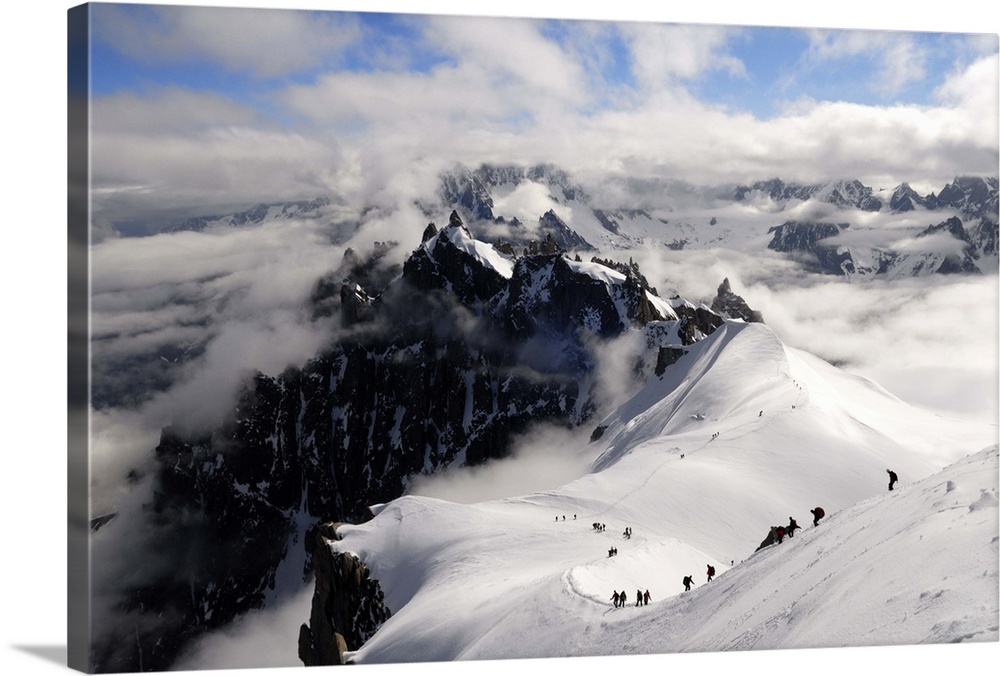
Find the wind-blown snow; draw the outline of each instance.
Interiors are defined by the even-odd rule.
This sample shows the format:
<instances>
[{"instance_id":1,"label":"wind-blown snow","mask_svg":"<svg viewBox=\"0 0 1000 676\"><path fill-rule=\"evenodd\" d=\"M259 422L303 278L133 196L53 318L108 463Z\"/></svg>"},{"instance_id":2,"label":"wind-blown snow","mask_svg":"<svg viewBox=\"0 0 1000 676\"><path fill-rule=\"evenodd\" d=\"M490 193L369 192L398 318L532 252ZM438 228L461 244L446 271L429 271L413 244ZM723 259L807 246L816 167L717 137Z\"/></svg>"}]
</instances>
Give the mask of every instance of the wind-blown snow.
<instances>
[{"instance_id":1,"label":"wind-blown snow","mask_svg":"<svg viewBox=\"0 0 1000 676\"><path fill-rule=\"evenodd\" d=\"M408 495L382 506L369 523L343 527L335 549L357 553L381 584L394 616L350 658L359 664L861 645L994 641L998 639L997 480L996 427L955 422L914 409L867 380L848 375L818 359L783 345L766 325L730 321L605 419L606 433L592 447L592 472L558 489L470 505ZM754 553L772 525L785 525L791 515L804 527L793 538ZM613 608L609 597L622 589L628 593L628 607ZM827 518L812 528L809 509L823 505ZM887 466L900 475L897 491L887 492ZM636 591L650 590L651 605L635 608ZM685 593L680 580L693 575L697 587ZM706 565L715 565L717 578L706 584Z\"/></svg>"},{"instance_id":2,"label":"wind-blown snow","mask_svg":"<svg viewBox=\"0 0 1000 676\"><path fill-rule=\"evenodd\" d=\"M582 261L575 261L567 258L566 262L573 271L579 274L584 274L609 286L624 283L626 279L624 274L606 266L598 263Z\"/></svg>"},{"instance_id":3,"label":"wind-blown snow","mask_svg":"<svg viewBox=\"0 0 1000 676\"><path fill-rule=\"evenodd\" d=\"M438 239L443 237L457 248L470 255L485 266L494 270L506 279L510 279L513 273L513 262L495 249L492 245L475 239L463 227L447 227L424 244L428 251L433 251Z\"/></svg>"}]
</instances>

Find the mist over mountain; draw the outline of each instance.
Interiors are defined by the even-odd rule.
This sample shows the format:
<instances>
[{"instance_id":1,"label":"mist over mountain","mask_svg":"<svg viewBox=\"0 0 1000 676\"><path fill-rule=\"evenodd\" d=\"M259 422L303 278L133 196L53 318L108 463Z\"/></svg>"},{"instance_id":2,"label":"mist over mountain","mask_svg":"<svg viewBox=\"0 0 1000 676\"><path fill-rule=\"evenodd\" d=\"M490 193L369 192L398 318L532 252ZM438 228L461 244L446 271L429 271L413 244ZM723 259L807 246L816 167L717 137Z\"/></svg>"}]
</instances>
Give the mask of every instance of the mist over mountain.
<instances>
[{"instance_id":1,"label":"mist over mountain","mask_svg":"<svg viewBox=\"0 0 1000 676\"><path fill-rule=\"evenodd\" d=\"M416 198L413 205L426 215L455 208L473 233L485 241L519 247L548 238L565 250L595 251L664 246L674 250L720 248L751 252L770 250L787 254L812 270L858 280L879 277L892 278L937 274L994 272L998 264L998 178L959 176L936 192L920 196L907 182L890 189L869 187L855 179L816 184L792 183L777 178L734 186L697 187L678 181L601 181L589 186L551 163L528 166L482 164L476 170L460 165L439 175L437 192ZM318 198L310 202L264 204L226 216L197 217L167 227L167 231L236 227L293 217L316 218L329 222L331 237L343 242L364 227L366 216L334 224L329 213L330 198Z\"/></svg>"},{"instance_id":2,"label":"mist over mountain","mask_svg":"<svg viewBox=\"0 0 1000 676\"><path fill-rule=\"evenodd\" d=\"M771 181L726 191L682 189L636 207L599 206L609 191L583 187L552 165L483 167L442 174L438 192L403 209L371 207L353 212L335 199L260 205L245 212L194 219L159 235L105 240L98 252L178 250L191 272L163 270L161 279L116 266L96 284L95 408L109 431L133 417L145 426L110 444L131 444L128 454L106 457L119 474L102 474L101 510L93 515L93 538L102 573L96 585L101 629L92 660L97 671L161 669L197 661L214 635L249 613L276 612L300 596L316 575L314 555L322 545L320 523L368 521L371 507L416 492L450 491L512 467L500 495L522 494L526 467L542 467L542 487L551 491L610 465L590 456L592 446L615 438L615 423L600 419L649 381L681 384L694 348L733 323L787 322L780 304L761 308L734 291L729 272L690 274L701 252L717 261L732 255L787 276L818 275L899 285L932 277L982 277L996 256L996 180L961 179L943 189L946 203L900 189L897 209L857 182L802 187ZM367 638L399 605L389 594L385 613L365 619ZM745 374L733 372L712 396L727 396ZM135 308L116 289L143 283ZM148 551L168 552L152 567L144 560ZM700 289L690 301L678 293L688 284ZM645 413L634 409L628 423L637 429ZM750 390L745 395L755 408L764 394ZM790 434L812 438L817 431L807 426ZM437 226L433 214L451 213ZM635 441L613 447L627 453Z\"/></svg>"},{"instance_id":3,"label":"mist over mountain","mask_svg":"<svg viewBox=\"0 0 1000 676\"><path fill-rule=\"evenodd\" d=\"M451 468L473 467L509 456L532 430L547 426L570 438L588 435L594 417L614 401L613 395L665 370L683 351L720 327L728 316L679 298L660 299L635 264L571 255L550 242L515 255L473 237L455 211L446 227L426 226L422 242L406 259L396 275L375 273L391 244L380 245L367 257L348 250L339 269L317 280L309 297L313 317L338 319L332 340L309 360L273 376L258 372L242 385L234 407L217 420L179 417L163 430L156 448L128 473L146 500L93 522L95 545L106 565L99 596L108 603L108 629L94 645L94 667L102 672L169 667L194 639L243 615L287 598L308 580L313 568L304 545L318 522L369 519L368 506L403 495L415 478ZM110 561L124 536L131 539L134 554L161 551L159 564L136 568L131 557ZM727 281L724 307L737 307ZM137 641L124 641L122 632L137 634ZM331 281L343 274L339 289Z\"/></svg>"}]
</instances>

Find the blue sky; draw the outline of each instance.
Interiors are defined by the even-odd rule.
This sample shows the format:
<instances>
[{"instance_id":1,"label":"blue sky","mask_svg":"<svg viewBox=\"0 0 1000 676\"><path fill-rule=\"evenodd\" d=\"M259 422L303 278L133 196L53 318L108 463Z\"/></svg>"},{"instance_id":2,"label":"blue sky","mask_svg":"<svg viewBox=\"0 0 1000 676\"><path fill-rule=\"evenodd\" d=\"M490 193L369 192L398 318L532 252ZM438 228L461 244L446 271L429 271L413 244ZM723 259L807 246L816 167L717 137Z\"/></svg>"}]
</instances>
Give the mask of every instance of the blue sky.
<instances>
[{"instance_id":1,"label":"blue sky","mask_svg":"<svg viewBox=\"0 0 1000 676\"><path fill-rule=\"evenodd\" d=\"M931 104L935 90L959 66L996 46L995 36L909 31L818 31L779 27L733 27L718 52L740 62L744 72L708 66L679 83L704 102L721 104L765 119L778 113L783 102L806 98L874 105L901 103ZM270 73L262 72L251 63L226 62L194 47L191 36L180 37L186 29L171 19L185 8L97 4L92 47L92 89L95 96L124 91L144 91L167 86L217 92L250 102L291 83L307 84L328 71L367 73L376 71L429 72L462 58L425 39L425 17L394 13L307 11L296 12L309 22L342 28L343 39L330 38L313 60ZM567 19L540 22L539 34L569 52L580 39L590 39L593 50L601 50L601 62L592 66L592 74L610 88L635 87L635 55L630 53L625 27L634 28L637 22L608 22L597 36L590 21ZM179 38L174 52L144 44L125 44L121 25L128 24L134 32L169 39L171 32ZM912 71L893 70L893 59L905 59ZM230 7L234 17L247 11ZM671 49L666 40L661 48Z\"/></svg>"},{"instance_id":2,"label":"blue sky","mask_svg":"<svg viewBox=\"0 0 1000 676\"><path fill-rule=\"evenodd\" d=\"M95 4L92 27L92 90L98 211L140 202L181 204L308 197L327 192L381 192L400 170L415 192L416 163L424 174L453 161L553 162L575 172L628 172L708 183L776 176L806 181L848 177L893 185L902 180L939 186L959 173L996 173L997 35L885 29L821 29L675 21L598 20L579 18L460 16L447 12L423 14Z\"/></svg>"}]
</instances>

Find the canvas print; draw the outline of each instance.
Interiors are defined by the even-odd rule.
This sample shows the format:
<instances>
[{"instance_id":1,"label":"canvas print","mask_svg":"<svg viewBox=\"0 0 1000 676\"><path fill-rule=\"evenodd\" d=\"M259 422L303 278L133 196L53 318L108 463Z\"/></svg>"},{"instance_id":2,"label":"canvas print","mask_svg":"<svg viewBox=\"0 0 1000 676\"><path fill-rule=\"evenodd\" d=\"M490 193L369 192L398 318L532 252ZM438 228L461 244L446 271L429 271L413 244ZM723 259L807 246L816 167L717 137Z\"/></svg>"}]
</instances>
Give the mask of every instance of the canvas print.
<instances>
[{"instance_id":1,"label":"canvas print","mask_svg":"<svg viewBox=\"0 0 1000 676\"><path fill-rule=\"evenodd\" d=\"M69 9L70 385L69 666L96 673L342 665L375 665L998 642L998 35L270 8L92 3Z\"/></svg>"}]
</instances>

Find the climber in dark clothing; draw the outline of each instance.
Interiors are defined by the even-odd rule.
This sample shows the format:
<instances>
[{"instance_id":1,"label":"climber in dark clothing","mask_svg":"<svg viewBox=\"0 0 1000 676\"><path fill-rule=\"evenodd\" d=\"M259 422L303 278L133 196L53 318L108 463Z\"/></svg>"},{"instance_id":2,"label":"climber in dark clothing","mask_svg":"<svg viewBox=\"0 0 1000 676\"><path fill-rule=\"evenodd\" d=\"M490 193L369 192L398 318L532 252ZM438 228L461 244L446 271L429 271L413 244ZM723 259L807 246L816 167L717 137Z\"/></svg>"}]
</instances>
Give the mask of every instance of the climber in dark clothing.
<instances>
[{"instance_id":1,"label":"climber in dark clothing","mask_svg":"<svg viewBox=\"0 0 1000 676\"><path fill-rule=\"evenodd\" d=\"M713 579L715 572L715 568L711 565L707 565L707 581L711 581Z\"/></svg>"},{"instance_id":2,"label":"climber in dark clothing","mask_svg":"<svg viewBox=\"0 0 1000 676\"><path fill-rule=\"evenodd\" d=\"M890 469L886 469L889 476L888 490L892 491L894 487L894 484L898 481L898 477L896 473Z\"/></svg>"},{"instance_id":3,"label":"climber in dark clothing","mask_svg":"<svg viewBox=\"0 0 1000 676\"><path fill-rule=\"evenodd\" d=\"M809 512L814 516L813 526L816 526L820 520L825 516L825 512L822 507L817 507Z\"/></svg>"},{"instance_id":4,"label":"climber in dark clothing","mask_svg":"<svg viewBox=\"0 0 1000 676\"><path fill-rule=\"evenodd\" d=\"M794 531L800 528L794 518L790 516L788 525L786 528L786 533L790 539L791 537L792 539Z\"/></svg>"},{"instance_id":5,"label":"climber in dark clothing","mask_svg":"<svg viewBox=\"0 0 1000 676\"><path fill-rule=\"evenodd\" d=\"M685 588L685 591L689 591L691 587L694 583L692 578L690 575L683 578L682 582Z\"/></svg>"},{"instance_id":6,"label":"climber in dark clothing","mask_svg":"<svg viewBox=\"0 0 1000 676\"><path fill-rule=\"evenodd\" d=\"M613 595L610 600L613 600L614 607L616 608L619 606L620 600L619 592L615 591L614 591Z\"/></svg>"},{"instance_id":7,"label":"climber in dark clothing","mask_svg":"<svg viewBox=\"0 0 1000 676\"><path fill-rule=\"evenodd\" d=\"M637 589L637 594L636 607L640 606L642 605L643 597L642 590L638 589Z\"/></svg>"},{"instance_id":8,"label":"climber in dark clothing","mask_svg":"<svg viewBox=\"0 0 1000 676\"><path fill-rule=\"evenodd\" d=\"M651 598L650 593L647 589L643 595L643 605L648 605L649 602Z\"/></svg>"}]
</instances>

